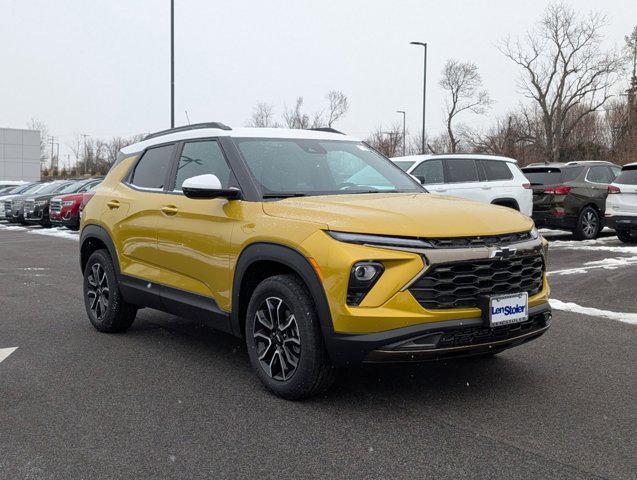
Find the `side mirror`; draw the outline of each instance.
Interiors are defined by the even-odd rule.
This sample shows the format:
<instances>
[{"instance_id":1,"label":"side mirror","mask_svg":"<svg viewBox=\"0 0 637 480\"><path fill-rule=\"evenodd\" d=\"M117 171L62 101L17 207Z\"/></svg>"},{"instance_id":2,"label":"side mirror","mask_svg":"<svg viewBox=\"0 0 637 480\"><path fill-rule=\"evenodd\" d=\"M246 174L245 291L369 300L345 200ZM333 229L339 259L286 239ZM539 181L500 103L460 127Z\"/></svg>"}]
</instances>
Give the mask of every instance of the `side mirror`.
<instances>
[{"instance_id":1,"label":"side mirror","mask_svg":"<svg viewBox=\"0 0 637 480\"><path fill-rule=\"evenodd\" d=\"M424 184L425 182L425 177L421 175L411 175L413 178L421 184Z\"/></svg>"},{"instance_id":2,"label":"side mirror","mask_svg":"<svg viewBox=\"0 0 637 480\"><path fill-rule=\"evenodd\" d=\"M182 185L182 191L186 197L196 199L203 199L222 198L235 199L240 198L240 190L235 188L223 189L220 181L217 176L210 174L205 174L186 179Z\"/></svg>"}]
</instances>

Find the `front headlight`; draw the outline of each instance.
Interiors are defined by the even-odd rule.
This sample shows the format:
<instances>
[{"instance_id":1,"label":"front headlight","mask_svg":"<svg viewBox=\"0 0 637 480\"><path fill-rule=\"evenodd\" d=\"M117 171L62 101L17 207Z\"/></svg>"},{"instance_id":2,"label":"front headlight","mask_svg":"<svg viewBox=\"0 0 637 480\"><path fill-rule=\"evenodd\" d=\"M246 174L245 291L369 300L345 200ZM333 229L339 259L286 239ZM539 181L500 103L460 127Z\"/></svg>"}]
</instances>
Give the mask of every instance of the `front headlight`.
<instances>
[{"instance_id":1,"label":"front headlight","mask_svg":"<svg viewBox=\"0 0 637 480\"><path fill-rule=\"evenodd\" d=\"M70 201L65 201L63 202L63 206L67 207L70 206L71 206L76 202L72 200Z\"/></svg>"},{"instance_id":2,"label":"front headlight","mask_svg":"<svg viewBox=\"0 0 637 480\"><path fill-rule=\"evenodd\" d=\"M336 240L344 242L364 245L384 247L420 248L432 248L431 243L426 240L414 237L383 236L381 235L352 233L331 231L326 231L326 233Z\"/></svg>"}]
</instances>

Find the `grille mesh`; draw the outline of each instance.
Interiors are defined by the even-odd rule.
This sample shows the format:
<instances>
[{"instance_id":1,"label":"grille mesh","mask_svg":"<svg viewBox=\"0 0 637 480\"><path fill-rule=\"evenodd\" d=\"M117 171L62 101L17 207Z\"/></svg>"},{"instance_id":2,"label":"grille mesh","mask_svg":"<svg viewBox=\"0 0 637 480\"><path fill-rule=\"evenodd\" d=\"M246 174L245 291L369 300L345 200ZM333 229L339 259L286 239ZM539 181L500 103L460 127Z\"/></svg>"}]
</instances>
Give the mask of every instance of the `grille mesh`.
<instances>
[{"instance_id":1,"label":"grille mesh","mask_svg":"<svg viewBox=\"0 0 637 480\"><path fill-rule=\"evenodd\" d=\"M422 306L427 309L465 308L480 307L481 297L485 296L526 292L531 296L540 292L542 288L544 266L542 256L538 253L532 252L527 254L520 254L508 259L495 259L477 260L458 262L436 265L427 271L409 287L409 291Z\"/></svg>"},{"instance_id":2,"label":"grille mesh","mask_svg":"<svg viewBox=\"0 0 637 480\"><path fill-rule=\"evenodd\" d=\"M50 212L53 213L60 213L60 212L62 208L62 201L60 200L51 200L50 203Z\"/></svg>"},{"instance_id":3,"label":"grille mesh","mask_svg":"<svg viewBox=\"0 0 637 480\"><path fill-rule=\"evenodd\" d=\"M426 240L435 248L473 248L487 246L503 245L531 240L531 232L518 232L520 233L515 233L500 235L469 237L437 238L429 239Z\"/></svg>"}]
</instances>

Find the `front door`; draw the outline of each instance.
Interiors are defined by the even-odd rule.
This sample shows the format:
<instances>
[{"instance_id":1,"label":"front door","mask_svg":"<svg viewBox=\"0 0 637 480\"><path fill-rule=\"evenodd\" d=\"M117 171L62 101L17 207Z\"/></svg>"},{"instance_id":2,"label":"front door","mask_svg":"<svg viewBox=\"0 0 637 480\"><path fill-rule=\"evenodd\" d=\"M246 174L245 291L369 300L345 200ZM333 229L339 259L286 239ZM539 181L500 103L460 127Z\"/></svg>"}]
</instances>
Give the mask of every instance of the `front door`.
<instances>
[{"instance_id":1,"label":"front door","mask_svg":"<svg viewBox=\"0 0 637 480\"><path fill-rule=\"evenodd\" d=\"M181 189L184 180L198 175L213 174L218 177L223 188L238 186L217 140L205 140L184 142L172 180L172 191L162 194L159 205L158 240L158 261L161 267L162 284L168 287L164 296L168 298L180 295L180 291L210 298L223 310L230 309L230 243L233 229L241 211L241 201L222 198L212 199L192 199L184 196Z\"/></svg>"}]
</instances>

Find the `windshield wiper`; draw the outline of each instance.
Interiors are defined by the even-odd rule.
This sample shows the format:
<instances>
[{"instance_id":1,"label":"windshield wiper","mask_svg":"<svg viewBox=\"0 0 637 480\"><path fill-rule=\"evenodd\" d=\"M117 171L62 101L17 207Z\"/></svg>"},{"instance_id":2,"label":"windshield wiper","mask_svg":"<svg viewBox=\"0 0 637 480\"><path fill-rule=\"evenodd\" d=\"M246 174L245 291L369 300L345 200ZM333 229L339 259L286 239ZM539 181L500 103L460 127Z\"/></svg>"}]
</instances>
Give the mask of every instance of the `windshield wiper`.
<instances>
[{"instance_id":1,"label":"windshield wiper","mask_svg":"<svg viewBox=\"0 0 637 480\"><path fill-rule=\"evenodd\" d=\"M261 196L264 198L282 198L301 197L305 196L308 194L301 192L272 192L270 193L265 193Z\"/></svg>"}]
</instances>

